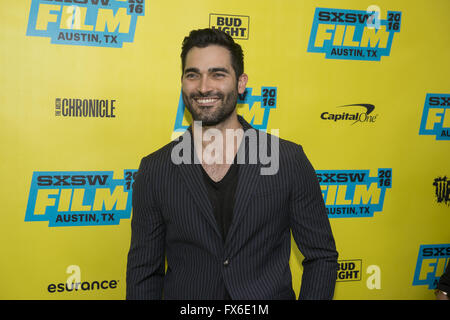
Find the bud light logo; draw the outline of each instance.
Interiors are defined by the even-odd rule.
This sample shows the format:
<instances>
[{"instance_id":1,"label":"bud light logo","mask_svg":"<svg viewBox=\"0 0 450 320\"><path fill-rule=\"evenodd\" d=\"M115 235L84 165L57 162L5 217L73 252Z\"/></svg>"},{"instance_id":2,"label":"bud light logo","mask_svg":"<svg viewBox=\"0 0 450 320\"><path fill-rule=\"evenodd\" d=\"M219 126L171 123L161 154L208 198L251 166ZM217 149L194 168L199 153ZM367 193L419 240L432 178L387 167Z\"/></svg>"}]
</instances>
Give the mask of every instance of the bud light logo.
<instances>
[{"instance_id":1,"label":"bud light logo","mask_svg":"<svg viewBox=\"0 0 450 320\"><path fill-rule=\"evenodd\" d=\"M248 40L249 38L249 27L250 21L249 23L250 17L248 16L243 16L223 14L219 14L211 13L209 19L210 17L210 23L209 21L210 28L215 29L221 30L228 34L235 39Z\"/></svg>"}]
</instances>

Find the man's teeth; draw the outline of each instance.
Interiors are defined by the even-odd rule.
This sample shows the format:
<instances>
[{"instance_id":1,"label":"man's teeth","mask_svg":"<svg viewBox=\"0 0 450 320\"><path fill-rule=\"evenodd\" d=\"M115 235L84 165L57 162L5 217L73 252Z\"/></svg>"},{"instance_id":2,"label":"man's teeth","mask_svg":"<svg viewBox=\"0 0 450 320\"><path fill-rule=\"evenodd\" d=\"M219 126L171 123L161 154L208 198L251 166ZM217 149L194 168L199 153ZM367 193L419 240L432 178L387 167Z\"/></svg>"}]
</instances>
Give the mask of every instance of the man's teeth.
<instances>
[{"instance_id":1,"label":"man's teeth","mask_svg":"<svg viewBox=\"0 0 450 320\"><path fill-rule=\"evenodd\" d=\"M204 98L202 99L197 99L197 102L201 104L212 103L218 100L214 98Z\"/></svg>"}]
</instances>

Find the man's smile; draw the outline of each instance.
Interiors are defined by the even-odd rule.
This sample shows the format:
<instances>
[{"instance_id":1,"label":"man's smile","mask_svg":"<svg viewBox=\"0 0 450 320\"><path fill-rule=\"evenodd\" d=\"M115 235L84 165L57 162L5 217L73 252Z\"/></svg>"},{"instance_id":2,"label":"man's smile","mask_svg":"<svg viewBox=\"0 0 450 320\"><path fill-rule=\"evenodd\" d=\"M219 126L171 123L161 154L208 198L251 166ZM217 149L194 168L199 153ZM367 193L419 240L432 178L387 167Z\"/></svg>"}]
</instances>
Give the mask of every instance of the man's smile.
<instances>
[{"instance_id":1,"label":"man's smile","mask_svg":"<svg viewBox=\"0 0 450 320\"><path fill-rule=\"evenodd\" d=\"M221 100L221 98L217 97L194 97L193 99L200 107L205 106L210 106Z\"/></svg>"}]
</instances>

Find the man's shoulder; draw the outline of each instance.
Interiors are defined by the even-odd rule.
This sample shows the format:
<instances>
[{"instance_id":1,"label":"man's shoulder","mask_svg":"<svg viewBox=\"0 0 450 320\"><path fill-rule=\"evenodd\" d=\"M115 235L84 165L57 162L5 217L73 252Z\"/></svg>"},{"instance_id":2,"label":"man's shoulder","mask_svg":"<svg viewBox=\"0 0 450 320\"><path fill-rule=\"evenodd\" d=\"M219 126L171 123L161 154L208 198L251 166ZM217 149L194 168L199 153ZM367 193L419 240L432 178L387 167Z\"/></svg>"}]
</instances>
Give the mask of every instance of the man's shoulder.
<instances>
[{"instance_id":1,"label":"man's shoulder","mask_svg":"<svg viewBox=\"0 0 450 320\"><path fill-rule=\"evenodd\" d=\"M309 160L305 153L302 145L286 138L279 137L278 132L272 130L271 133L266 132L261 130L257 130L259 137L259 148L261 148L261 141L267 142L267 147L265 151L259 150L259 156L265 158L264 162L268 160L267 157L271 159L272 162L276 156L280 168L290 170L297 167L303 168L310 165Z\"/></svg>"},{"instance_id":2,"label":"man's shoulder","mask_svg":"<svg viewBox=\"0 0 450 320\"><path fill-rule=\"evenodd\" d=\"M302 148L301 144L299 144L290 140L279 138L280 144L280 148L283 148L284 151L288 153L294 153L298 152L302 150Z\"/></svg>"},{"instance_id":3,"label":"man's shoulder","mask_svg":"<svg viewBox=\"0 0 450 320\"><path fill-rule=\"evenodd\" d=\"M141 162L141 166L143 169L147 169L153 167L162 165L168 163L170 159L172 150L174 145L176 144L177 140L174 140L169 142L165 145L147 155L143 157Z\"/></svg>"},{"instance_id":4,"label":"man's shoulder","mask_svg":"<svg viewBox=\"0 0 450 320\"><path fill-rule=\"evenodd\" d=\"M290 140L280 138L280 162L285 162L297 165L305 162L309 162L308 158L307 158L302 146L302 145L297 143Z\"/></svg>"},{"instance_id":5,"label":"man's shoulder","mask_svg":"<svg viewBox=\"0 0 450 320\"><path fill-rule=\"evenodd\" d=\"M293 141L279 137L277 134L274 134L268 133L264 131L258 130L259 135L264 135L266 136L266 140L269 144L273 144L276 141L278 144L279 148L280 156L284 157L288 157L301 154L303 153L303 150L302 145Z\"/></svg>"}]
</instances>

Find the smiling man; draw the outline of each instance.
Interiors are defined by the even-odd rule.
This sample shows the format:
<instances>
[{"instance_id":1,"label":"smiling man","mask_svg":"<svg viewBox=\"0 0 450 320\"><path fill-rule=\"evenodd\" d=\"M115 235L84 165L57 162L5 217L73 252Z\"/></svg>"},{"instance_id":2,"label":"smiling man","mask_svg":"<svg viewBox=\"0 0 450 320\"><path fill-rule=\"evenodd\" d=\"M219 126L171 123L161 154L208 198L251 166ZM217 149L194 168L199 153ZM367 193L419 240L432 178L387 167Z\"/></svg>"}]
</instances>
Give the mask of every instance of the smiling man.
<instances>
[{"instance_id":1,"label":"smiling man","mask_svg":"<svg viewBox=\"0 0 450 320\"><path fill-rule=\"evenodd\" d=\"M228 153L228 159L233 159L242 138L242 126L237 117L236 108L238 94L244 93L247 82L247 75L243 73L243 63L239 67L239 60L243 56L242 49L236 46L232 47L236 57L234 62L229 49L220 45L185 41L182 52L182 96L186 107L191 114L194 121L199 121L206 134L214 131L210 129L219 130L218 135L222 137L227 137L226 131L233 131L234 140L204 139L204 134L194 135L194 139L197 146L196 150L198 158L204 160L203 168L214 181L220 181L231 166L231 162L226 159ZM201 151L213 145L220 155L215 155L208 161L208 154Z\"/></svg>"},{"instance_id":2,"label":"smiling man","mask_svg":"<svg viewBox=\"0 0 450 320\"><path fill-rule=\"evenodd\" d=\"M337 273L337 252L317 177L301 146L255 129L236 113L237 95L244 92L248 79L244 71L242 48L227 33L212 29L193 30L183 41L181 57L182 63L182 97L195 122L181 137L142 159L133 187L133 201L132 234L127 269L127 299L295 299L290 267L291 233L304 258L300 299L332 299ZM279 163L275 170L264 171L269 150Z\"/></svg>"},{"instance_id":3,"label":"smiling man","mask_svg":"<svg viewBox=\"0 0 450 320\"><path fill-rule=\"evenodd\" d=\"M226 127L229 123L222 123L226 120L234 120L237 127L239 123L236 117L229 117L235 112L238 93L244 93L247 81L247 74L242 74L237 76L231 64L230 53L226 48L218 45L211 45L204 48L194 47L189 50L185 57L185 69L182 76L182 93L185 104L195 120L202 121L204 126L217 126Z\"/></svg>"}]
</instances>

